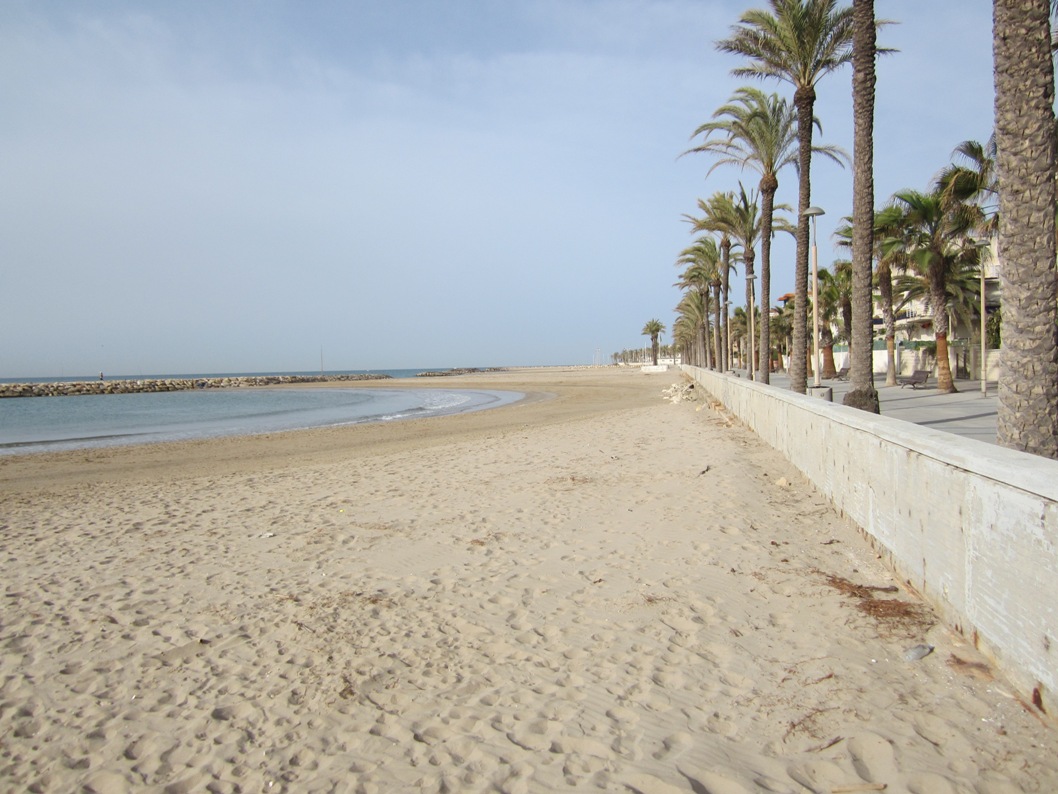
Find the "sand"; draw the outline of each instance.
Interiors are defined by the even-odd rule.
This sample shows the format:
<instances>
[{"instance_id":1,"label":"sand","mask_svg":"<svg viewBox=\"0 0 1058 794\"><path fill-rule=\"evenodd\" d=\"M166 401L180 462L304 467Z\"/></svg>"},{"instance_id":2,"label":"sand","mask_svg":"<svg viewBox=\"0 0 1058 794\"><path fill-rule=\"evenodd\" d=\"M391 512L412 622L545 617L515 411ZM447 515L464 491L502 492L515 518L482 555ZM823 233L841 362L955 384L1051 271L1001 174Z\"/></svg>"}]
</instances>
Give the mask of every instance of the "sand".
<instances>
[{"instance_id":1,"label":"sand","mask_svg":"<svg viewBox=\"0 0 1058 794\"><path fill-rule=\"evenodd\" d=\"M681 376L604 369L497 372L406 386L516 388L530 399L493 411L384 425L0 460L0 790L11 791L317 792L472 791L797 792L1001 793L1058 791L1058 743L1054 729L1018 697L999 672L893 579L859 531L831 508L787 462L704 400L673 402L661 394Z\"/></svg>"}]
</instances>

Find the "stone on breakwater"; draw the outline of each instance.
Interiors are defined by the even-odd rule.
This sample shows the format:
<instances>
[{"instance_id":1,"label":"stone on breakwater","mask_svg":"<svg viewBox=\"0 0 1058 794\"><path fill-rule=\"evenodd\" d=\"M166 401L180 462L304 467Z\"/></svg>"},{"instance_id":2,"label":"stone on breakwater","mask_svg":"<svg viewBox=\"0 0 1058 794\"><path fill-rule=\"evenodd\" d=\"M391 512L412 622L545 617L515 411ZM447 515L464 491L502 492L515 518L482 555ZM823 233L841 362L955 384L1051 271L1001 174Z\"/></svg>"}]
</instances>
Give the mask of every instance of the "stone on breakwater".
<instances>
[{"instance_id":1,"label":"stone on breakwater","mask_svg":"<svg viewBox=\"0 0 1058 794\"><path fill-rule=\"evenodd\" d=\"M94 394L142 393L213 388L236 388L270 386L288 384L355 381L385 379L392 376L380 374L349 374L324 376L278 375L248 376L213 378L92 381L49 383L28 383L0 384L0 398L64 396L72 396Z\"/></svg>"}]
</instances>

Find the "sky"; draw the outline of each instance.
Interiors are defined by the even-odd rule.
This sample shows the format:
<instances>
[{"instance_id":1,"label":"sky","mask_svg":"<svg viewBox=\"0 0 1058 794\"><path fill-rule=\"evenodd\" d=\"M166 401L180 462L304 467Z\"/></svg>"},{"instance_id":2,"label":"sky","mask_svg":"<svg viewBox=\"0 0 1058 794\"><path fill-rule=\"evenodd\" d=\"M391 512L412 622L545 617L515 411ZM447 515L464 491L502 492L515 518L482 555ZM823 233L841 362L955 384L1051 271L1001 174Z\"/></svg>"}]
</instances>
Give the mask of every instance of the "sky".
<instances>
[{"instance_id":1,"label":"sky","mask_svg":"<svg viewBox=\"0 0 1058 794\"><path fill-rule=\"evenodd\" d=\"M125 374L297 371L327 370L609 363L612 353L647 343L640 330L655 317L671 329L679 300L677 256L694 238L684 218L714 191L756 187L756 173L713 165L705 154L680 155L694 144L690 135L746 81L729 75L742 61L714 48L746 11L764 0L284 0L164 2L5 0L0 10L0 378ZM879 60L875 139L876 203L903 188L925 189L963 139L987 139L992 127L991 4L983 0L876 0L877 15L898 22L882 30L879 44L900 50ZM812 203L826 210L818 225L821 267L836 258L830 234L851 208L851 170L815 158ZM817 84L818 140L852 150L851 66ZM773 245L772 299L793 290L794 240L784 234ZM796 207L796 172L781 171L778 199ZM768 80L754 85L792 98L789 85Z\"/></svg>"}]
</instances>

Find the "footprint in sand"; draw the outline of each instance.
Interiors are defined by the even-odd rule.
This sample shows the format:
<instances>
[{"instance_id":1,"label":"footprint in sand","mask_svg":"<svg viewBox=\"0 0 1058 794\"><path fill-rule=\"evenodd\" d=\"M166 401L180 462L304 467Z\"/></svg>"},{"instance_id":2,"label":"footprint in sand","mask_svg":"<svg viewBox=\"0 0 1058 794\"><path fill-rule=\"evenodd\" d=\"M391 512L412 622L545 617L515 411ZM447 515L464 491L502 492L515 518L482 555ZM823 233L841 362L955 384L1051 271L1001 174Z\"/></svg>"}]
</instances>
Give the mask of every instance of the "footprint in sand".
<instances>
[{"instance_id":1,"label":"footprint in sand","mask_svg":"<svg viewBox=\"0 0 1058 794\"><path fill-rule=\"evenodd\" d=\"M846 745L857 773L865 782L881 784L886 783L891 785L900 777L893 746L889 741L874 733L862 733L850 738Z\"/></svg>"},{"instance_id":2,"label":"footprint in sand","mask_svg":"<svg viewBox=\"0 0 1058 794\"><path fill-rule=\"evenodd\" d=\"M662 748L655 752L652 757L656 760L661 760L673 758L683 754L693 745L693 739L688 733L682 732L677 732L666 737L662 743Z\"/></svg>"},{"instance_id":3,"label":"footprint in sand","mask_svg":"<svg viewBox=\"0 0 1058 794\"><path fill-rule=\"evenodd\" d=\"M695 770L677 766L678 772L687 779L693 791L697 792L702 791L712 794L750 794L749 790L739 783L723 775L713 771Z\"/></svg>"},{"instance_id":4,"label":"footprint in sand","mask_svg":"<svg viewBox=\"0 0 1058 794\"><path fill-rule=\"evenodd\" d=\"M812 792L829 792L848 783L848 774L837 765L828 761L820 760L791 766L788 771L789 776Z\"/></svg>"}]
</instances>

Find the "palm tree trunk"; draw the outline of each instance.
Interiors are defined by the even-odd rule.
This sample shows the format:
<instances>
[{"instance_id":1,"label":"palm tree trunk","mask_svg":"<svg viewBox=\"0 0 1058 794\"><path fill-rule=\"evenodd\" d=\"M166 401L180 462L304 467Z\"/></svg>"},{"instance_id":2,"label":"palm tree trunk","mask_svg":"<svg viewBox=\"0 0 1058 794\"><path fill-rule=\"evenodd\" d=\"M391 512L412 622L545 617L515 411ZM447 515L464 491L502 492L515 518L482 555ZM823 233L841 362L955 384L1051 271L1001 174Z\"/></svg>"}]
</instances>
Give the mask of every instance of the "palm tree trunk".
<instances>
[{"instance_id":1,"label":"palm tree trunk","mask_svg":"<svg viewBox=\"0 0 1058 794\"><path fill-rule=\"evenodd\" d=\"M897 386L896 360L895 353L895 314L893 310L893 294L891 272L889 265L880 261L877 270L887 354L886 386Z\"/></svg>"},{"instance_id":2,"label":"palm tree trunk","mask_svg":"<svg viewBox=\"0 0 1058 794\"><path fill-rule=\"evenodd\" d=\"M940 392L952 393L957 391L953 381L950 363L947 337L949 329L946 292L944 280L932 271L930 275L932 313L936 344L937 387Z\"/></svg>"},{"instance_id":3,"label":"palm tree trunk","mask_svg":"<svg viewBox=\"0 0 1058 794\"><path fill-rule=\"evenodd\" d=\"M1001 445L1051 458L1058 458L1058 329L1055 296L1058 289L1055 234L1055 89L1051 51L1048 0L994 0L994 65L997 168L1000 175L999 250L1003 296L1003 347L998 397L997 440Z\"/></svg>"},{"instance_id":4,"label":"palm tree trunk","mask_svg":"<svg viewBox=\"0 0 1058 794\"><path fill-rule=\"evenodd\" d=\"M726 372L731 369L731 347L729 307L730 272L730 261L731 241L726 234L722 236L720 245L723 271L722 276L723 308L723 327L722 331L723 343L723 353L721 370Z\"/></svg>"},{"instance_id":5,"label":"palm tree trunk","mask_svg":"<svg viewBox=\"0 0 1058 794\"><path fill-rule=\"evenodd\" d=\"M803 214L810 207L811 195L810 173L815 93L814 86L798 87L794 95L794 103L797 111L799 151L799 190L795 269L795 295L793 345L790 370L791 390L803 394L807 392L806 359L808 333L807 322L809 235L809 218Z\"/></svg>"},{"instance_id":6,"label":"palm tree trunk","mask_svg":"<svg viewBox=\"0 0 1058 794\"><path fill-rule=\"evenodd\" d=\"M720 313L720 294L721 286L717 281L712 284L714 301L713 302L714 320L713 331L714 369L718 369L722 370L722 341Z\"/></svg>"},{"instance_id":7,"label":"palm tree trunk","mask_svg":"<svg viewBox=\"0 0 1058 794\"><path fill-rule=\"evenodd\" d=\"M774 206L774 196L778 186L777 180L773 173L762 177L760 182L761 200L761 245L760 304L759 363L760 381L766 384L770 383L770 324L769 320L770 304L770 256Z\"/></svg>"},{"instance_id":8,"label":"palm tree trunk","mask_svg":"<svg viewBox=\"0 0 1058 794\"><path fill-rule=\"evenodd\" d=\"M843 403L875 413L879 413L879 398L873 382L873 332L872 266L874 243L873 126L874 122L876 38L874 0L853 0L853 87L854 143L851 332L849 336L850 358L849 376L851 388L844 398Z\"/></svg>"},{"instance_id":9,"label":"palm tree trunk","mask_svg":"<svg viewBox=\"0 0 1058 794\"><path fill-rule=\"evenodd\" d=\"M754 252L752 247L745 246L743 256L746 281L747 331L748 348L747 371L749 380L754 380L754 371L756 354L754 348L756 340L754 339L755 333L753 326L753 315L754 309L753 294L754 264Z\"/></svg>"},{"instance_id":10,"label":"palm tree trunk","mask_svg":"<svg viewBox=\"0 0 1058 794\"><path fill-rule=\"evenodd\" d=\"M828 344L823 346L821 350L822 356L822 377L826 379L831 379L835 377L837 373L834 354L833 343L832 341Z\"/></svg>"}]
</instances>

